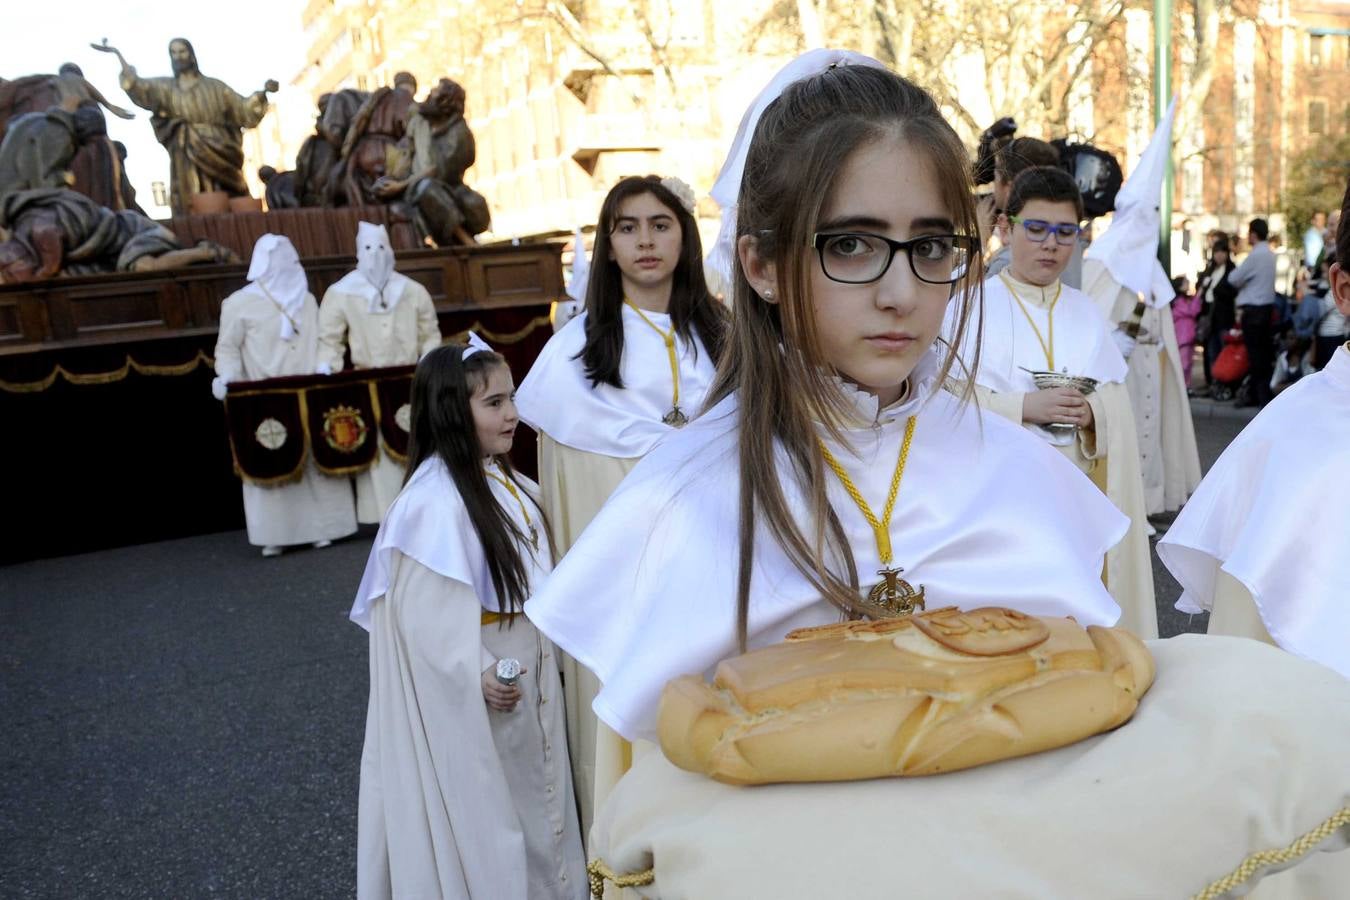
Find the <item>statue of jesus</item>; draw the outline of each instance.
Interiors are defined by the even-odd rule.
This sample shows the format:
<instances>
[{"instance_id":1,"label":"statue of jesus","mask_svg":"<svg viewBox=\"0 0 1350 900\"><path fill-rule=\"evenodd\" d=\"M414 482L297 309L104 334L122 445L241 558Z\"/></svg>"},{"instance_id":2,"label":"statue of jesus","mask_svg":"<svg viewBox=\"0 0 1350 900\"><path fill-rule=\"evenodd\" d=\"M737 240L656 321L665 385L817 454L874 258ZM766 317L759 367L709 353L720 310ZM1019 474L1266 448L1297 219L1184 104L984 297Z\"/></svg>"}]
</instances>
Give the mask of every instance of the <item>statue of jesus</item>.
<instances>
[{"instance_id":1,"label":"statue of jesus","mask_svg":"<svg viewBox=\"0 0 1350 900\"><path fill-rule=\"evenodd\" d=\"M223 191L232 196L245 196L249 192L242 173L243 157L242 129L257 126L268 108L267 93L278 91L277 81L269 80L263 89L244 98L218 79L201 75L191 42L183 38L174 38L169 45L173 77L141 78L117 49L104 43L92 45L95 49L116 54L122 66L120 85L134 103L151 112L151 123L158 141L164 146L170 157L171 207L175 216L188 213L193 193Z\"/></svg>"}]
</instances>

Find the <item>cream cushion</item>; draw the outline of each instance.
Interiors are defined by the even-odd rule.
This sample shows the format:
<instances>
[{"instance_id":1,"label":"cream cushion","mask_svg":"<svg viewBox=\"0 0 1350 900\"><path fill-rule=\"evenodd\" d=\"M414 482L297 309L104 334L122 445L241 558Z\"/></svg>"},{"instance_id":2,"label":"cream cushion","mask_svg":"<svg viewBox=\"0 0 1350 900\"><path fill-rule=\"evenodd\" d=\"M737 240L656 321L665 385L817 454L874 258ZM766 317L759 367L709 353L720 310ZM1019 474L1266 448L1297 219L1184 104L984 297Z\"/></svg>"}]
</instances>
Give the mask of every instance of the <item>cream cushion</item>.
<instances>
[{"instance_id":1,"label":"cream cushion","mask_svg":"<svg viewBox=\"0 0 1350 900\"><path fill-rule=\"evenodd\" d=\"M591 833L590 859L620 874L654 869L652 885L637 889L642 896L668 898L966 898L1180 898L1199 894L1240 867L1253 852L1285 849L1306 833L1325 825L1310 853L1285 855L1285 868L1251 896L1350 897L1350 853L1335 853L1350 845L1350 683L1329 669L1248 639L1187 635L1147 643L1157 662L1157 680L1132 719L1118 730L1052 751L940 776L841 783L734 787L677 769L657 752L639 760L599 811ZM1268 865L1206 896L1242 896L1274 868Z\"/></svg>"}]
</instances>

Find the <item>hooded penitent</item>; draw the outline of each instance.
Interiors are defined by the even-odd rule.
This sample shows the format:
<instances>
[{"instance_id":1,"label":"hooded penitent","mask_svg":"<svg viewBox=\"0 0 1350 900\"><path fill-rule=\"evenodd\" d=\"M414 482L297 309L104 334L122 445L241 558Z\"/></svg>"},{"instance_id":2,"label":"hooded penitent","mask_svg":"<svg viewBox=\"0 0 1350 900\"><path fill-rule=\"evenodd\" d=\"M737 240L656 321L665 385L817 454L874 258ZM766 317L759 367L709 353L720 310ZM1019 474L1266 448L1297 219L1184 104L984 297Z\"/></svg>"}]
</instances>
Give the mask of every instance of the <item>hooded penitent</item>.
<instances>
[{"instance_id":1,"label":"hooded penitent","mask_svg":"<svg viewBox=\"0 0 1350 900\"><path fill-rule=\"evenodd\" d=\"M280 336L283 340L290 341L298 334L296 326L308 289L308 283L297 252L289 239L281 235L265 234L256 242L247 276L250 285L246 290L256 291L276 303L283 313Z\"/></svg>"}]
</instances>

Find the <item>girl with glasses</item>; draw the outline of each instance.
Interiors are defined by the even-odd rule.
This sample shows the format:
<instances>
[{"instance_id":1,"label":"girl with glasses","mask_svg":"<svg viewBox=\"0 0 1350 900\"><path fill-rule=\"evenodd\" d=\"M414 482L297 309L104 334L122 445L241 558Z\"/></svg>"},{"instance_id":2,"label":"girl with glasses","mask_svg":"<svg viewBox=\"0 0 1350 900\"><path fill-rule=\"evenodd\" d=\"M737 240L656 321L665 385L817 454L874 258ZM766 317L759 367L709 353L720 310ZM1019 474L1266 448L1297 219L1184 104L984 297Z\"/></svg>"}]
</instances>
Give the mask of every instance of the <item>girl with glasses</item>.
<instances>
[{"instance_id":1,"label":"girl with glasses","mask_svg":"<svg viewBox=\"0 0 1350 900\"><path fill-rule=\"evenodd\" d=\"M1108 551L1104 573L1106 586L1123 610L1122 623L1141 637L1157 637L1156 609L1135 424L1124 382L1128 369L1108 323L1091 298L1059 280L1076 245L1082 213L1082 197L1073 177L1059 168L1039 167L1024 171L1012 185L1001 235L1011 252L1011 265L984 283L985 306L974 385L982 406L1027 429L1060 452L1093 480L1132 521L1125 540ZM1087 393L1075 386L1039 386L1032 372L1050 372L1093 379L1096 385ZM973 358L973 340L966 340L966 357Z\"/></svg>"},{"instance_id":2,"label":"girl with glasses","mask_svg":"<svg viewBox=\"0 0 1350 900\"><path fill-rule=\"evenodd\" d=\"M960 339L979 306L980 270L968 156L929 94L864 56L817 50L787 68L782 94L745 122L714 195L732 179L733 216L723 223L729 259L734 259L734 313L728 344L703 415L662 441L638 464L526 608L541 630L598 676L603 686L593 705L598 717L627 739L652 737L661 688L673 676L703 670L741 649L779 641L791 629L849 618L896 616L920 605L984 605L991 597L1029 612L1076 616L1081 623L1114 623L1120 611L1099 580L1103 554L1121 538L1129 523L1066 460L1026 432L942 390L957 354L937 337L948 310Z\"/></svg>"},{"instance_id":3,"label":"girl with glasses","mask_svg":"<svg viewBox=\"0 0 1350 900\"><path fill-rule=\"evenodd\" d=\"M1149 896L1189 896L1237 865L1276 808L1350 795L1350 775L1331 761L1343 746L1310 744L1307 735L1330 717L1289 714L1289 688L1350 699L1350 688L1263 670L1243 647L1157 646L1159 679L1131 724L1090 742L965 773L845 784L723 785L679 769L641 743L656 737L661 691L673 677L704 672L746 648L778 644L791 629L863 618L894 618L920 607L1004 605L1033 614L1075 617L1080 624L1112 624L1121 613L1100 578L1105 552L1124 536L1130 522L1064 456L1026 430L943 389L967 329L978 329L981 270L965 239L976 234L970 159L930 95L872 60L849 52L817 50L789 64L753 104L712 195L726 197L723 236L710 258L733 260L734 306L728 346L702 416L662 440L632 471L524 610L541 630L600 677L596 715L633 744L633 766L599 810L589 836L593 878L630 875L645 896L776 897L931 895L1111 896L1122 884ZM1290 757L1280 767L1233 737L1228 723L1252 706L1273 717ZM859 714L853 735L898 748L940 712L941 703L889 730L883 702ZM1230 769L1243 791L1195 772L1242 757L1333 782L1288 796L1286 775ZM754 742L738 743L710 716L661 725L752 757ZM1016 713L997 708L963 740L1001 742L1023 725ZM868 690L842 681L808 697L823 704ZM783 669L780 697L796 696L811 672ZM1167 866L1140 866L1177 846L1176 834L1187 835L1185 859L1172 852ZM827 779L834 760L802 743ZM1194 856L1191 840L1204 844L1202 865L1174 874ZM1037 707L1041 723L1057 721L1054 700ZM952 323L951 342L938 340L945 315ZM1305 826L1336 812L1337 800ZM1333 726L1350 740L1349 721Z\"/></svg>"}]
</instances>

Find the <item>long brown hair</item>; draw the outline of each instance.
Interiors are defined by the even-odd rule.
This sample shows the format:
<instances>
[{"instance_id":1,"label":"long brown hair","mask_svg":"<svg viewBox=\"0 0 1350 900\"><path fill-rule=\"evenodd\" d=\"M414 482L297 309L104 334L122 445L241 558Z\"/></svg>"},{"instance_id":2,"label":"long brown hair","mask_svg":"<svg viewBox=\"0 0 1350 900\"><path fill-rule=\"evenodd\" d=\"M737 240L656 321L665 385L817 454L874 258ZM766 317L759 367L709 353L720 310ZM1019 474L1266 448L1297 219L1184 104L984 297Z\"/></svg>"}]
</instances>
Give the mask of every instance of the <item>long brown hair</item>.
<instances>
[{"instance_id":1,"label":"long brown hair","mask_svg":"<svg viewBox=\"0 0 1350 900\"><path fill-rule=\"evenodd\" d=\"M472 412L471 397L485 384L492 369L507 365L505 358L495 352L481 351L464 360L465 344L446 343L428 352L416 366L411 391L411 422L405 485L424 461L436 456L443 462L464 503L471 522L482 547L501 613L519 612L529 593L529 569L520 549L528 538L496 499L485 475L482 450ZM508 455L494 456L506 478L515 484L522 501L535 507L532 516L539 524L553 550L551 534L545 514L517 479Z\"/></svg>"},{"instance_id":2,"label":"long brown hair","mask_svg":"<svg viewBox=\"0 0 1350 900\"><path fill-rule=\"evenodd\" d=\"M703 270L701 241L696 221L675 195L655 175L625 177L615 184L603 201L596 228L592 267L586 295L586 340L579 357L594 388L602 383L623 389L620 369L624 345L622 315L624 295L618 263L610 259L610 236L616 228L620 205L628 198L649 193L672 213L680 225L682 240L680 259L674 271L669 308L672 329L687 342L695 333L715 365L721 357L726 340L727 318L725 311L709 292Z\"/></svg>"},{"instance_id":3,"label":"long brown hair","mask_svg":"<svg viewBox=\"0 0 1350 900\"><path fill-rule=\"evenodd\" d=\"M753 134L739 191L737 235L755 237L760 257L775 264L779 302L771 305L756 295L738 263L734 281L733 325L726 352L707 402L708 408L734 391L738 395L739 489L738 641L746 647L756 521L762 521L797 569L824 598L853 618L860 616L857 570L839 519L827 498L825 468L817 437L817 422L838 440L847 415L844 398L829 378L830 366L821 351L813 319L809 274L815 258L807 249L821 211L849 157L860 148L890 135L902 138L917 158L896 158L896 166L928 166L959 233L978 235L968 153L928 93L888 70L847 65L790 85L764 112ZM982 263L976 257L951 294L960 305L938 381L949 377L974 309L981 301ZM784 477L796 480L806 498L815 532L807 536L793 519L782 484ZM779 474L775 449L781 444L793 472ZM976 360L965 360L973 372Z\"/></svg>"}]
</instances>

